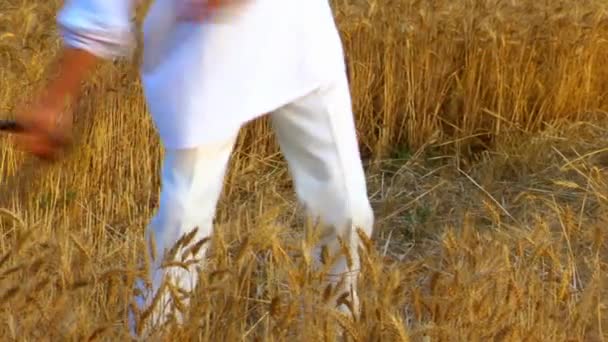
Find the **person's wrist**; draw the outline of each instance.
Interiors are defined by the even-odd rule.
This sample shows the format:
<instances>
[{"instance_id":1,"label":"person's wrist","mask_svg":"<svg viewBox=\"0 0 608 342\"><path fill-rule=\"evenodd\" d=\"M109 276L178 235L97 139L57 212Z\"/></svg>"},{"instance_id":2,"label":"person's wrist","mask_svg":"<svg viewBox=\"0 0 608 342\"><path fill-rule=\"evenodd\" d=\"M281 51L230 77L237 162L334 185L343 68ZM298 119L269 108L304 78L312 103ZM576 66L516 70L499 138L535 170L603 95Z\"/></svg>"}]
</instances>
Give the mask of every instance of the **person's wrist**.
<instances>
[{"instance_id":1,"label":"person's wrist","mask_svg":"<svg viewBox=\"0 0 608 342\"><path fill-rule=\"evenodd\" d=\"M72 94L64 87L60 85L56 84L51 84L41 93L39 95L37 101L37 106L42 109L51 115L57 115L61 113L68 104L68 99L69 101Z\"/></svg>"}]
</instances>

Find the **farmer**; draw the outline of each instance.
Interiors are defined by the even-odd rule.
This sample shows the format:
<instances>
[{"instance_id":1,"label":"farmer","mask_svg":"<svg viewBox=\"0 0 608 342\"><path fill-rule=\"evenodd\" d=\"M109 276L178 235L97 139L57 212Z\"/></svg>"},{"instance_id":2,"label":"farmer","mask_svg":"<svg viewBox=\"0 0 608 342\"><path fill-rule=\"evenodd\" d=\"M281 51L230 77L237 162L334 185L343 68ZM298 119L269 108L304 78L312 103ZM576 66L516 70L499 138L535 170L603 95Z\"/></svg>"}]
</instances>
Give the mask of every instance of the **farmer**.
<instances>
[{"instance_id":1,"label":"farmer","mask_svg":"<svg viewBox=\"0 0 608 342\"><path fill-rule=\"evenodd\" d=\"M339 253L338 236L349 244L354 261L350 270L344 256L337 260L329 281L336 282L339 276L347 276L342 291L349 291L358 313L355 283L358 268L356 227L371 236L374 217L369 201L358 147L342 45L328 0L282 0L210 1L157 0L152 5L144 24L144 52L141 74L148 106L165 150L161 174L160 205L145 235L154 234L159 258L182 236L198 228L193 244L210 235L228 161L240 129L244 124L264 114L269 114L282 151L285 155L298 197L309 213L323 227L322 240L315 250L316 256L324 243L332 256ZM40 157L56 157L71 134L71 115L64 112L66 99L78 96L80 84L99 61L129 56L134 45L131 21L136 0L73 0L66 3L59 13L58 22L64 44L57 74L32 105L21 110L17 119L27 129L14 140L20 149ZM153 272L154 291L159 289L163 275L171 275L173 283L186 291L194 290L196 273L193 265L190 272L177 267ZM206 252L203 247L196 256L200 258ZM155 310L161 320L165 311Z\"/></svg>"}]
</instances>

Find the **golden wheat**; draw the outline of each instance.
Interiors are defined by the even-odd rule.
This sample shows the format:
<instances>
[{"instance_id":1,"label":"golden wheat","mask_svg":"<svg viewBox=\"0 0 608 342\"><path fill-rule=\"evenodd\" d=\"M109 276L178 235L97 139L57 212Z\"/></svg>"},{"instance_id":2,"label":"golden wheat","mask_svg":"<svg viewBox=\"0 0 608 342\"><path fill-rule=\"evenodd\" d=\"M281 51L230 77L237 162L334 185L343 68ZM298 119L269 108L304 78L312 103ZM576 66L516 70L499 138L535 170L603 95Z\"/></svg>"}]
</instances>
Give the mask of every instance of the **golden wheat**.
<instances>
[{"instance_id":1,"label":"golden wheat","mask_svg":"<svg viewBox=\"0 0 608 342\"><path fill-rule=\"evenodd\" d=\"M334 341L336 330L351 341L602 341L608 338L607 301L604 295L608 277L607 210L608 199L606 114L608 5L600 0L508 1L332 0L348 56L354 104L362 149L366 157L370 195L378 218L375 237L362 236L361 316L355 321L326 307L327 299L343 295L323 282L327 269L312 270L310 250L317 238L295 202L291 182L266 119L248 124L239 138L218 211L216 235L196 243L182 254L181 265L188 265L198 250L209 246L205 268L195 294L180 293L167 284L178 301L190 299L185 326L171 323L154 331L160 339L214 341ZM139 324L146 324L150 312L135 311L133 285L147 274L152 262L144 251L155 248L154 240L144 241L144 230L157 205L159 164L163 153L146 110L137 76L138 51L133 61L105 63L87 83L82 100L73 105L79 148L66 160L42 169L11 148L5 136L0 139L0 340L129 340L126 320L131 310ZM53 20L61 1L4 0L0 6L0 115L8 114L43 85L59 45ZM194 234L183 237L171 253L192 242ZM137 22L141 22L149 0L138 9ZM336 256L322 254L325 262Z\"/></svg>"}]
</instances>

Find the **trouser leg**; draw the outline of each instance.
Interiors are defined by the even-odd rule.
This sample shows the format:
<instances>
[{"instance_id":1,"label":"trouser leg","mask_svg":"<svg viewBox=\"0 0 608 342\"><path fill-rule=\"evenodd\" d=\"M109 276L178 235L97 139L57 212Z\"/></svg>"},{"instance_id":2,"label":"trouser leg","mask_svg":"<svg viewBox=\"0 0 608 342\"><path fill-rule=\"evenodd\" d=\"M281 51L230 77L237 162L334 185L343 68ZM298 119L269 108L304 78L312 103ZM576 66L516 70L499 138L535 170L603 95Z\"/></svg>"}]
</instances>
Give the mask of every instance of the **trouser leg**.
<instances>
[{"instance_id":1,"label":"trouser leg","mask_svg":"<svg viewBox=\"0 0 608 342\"><path fill-rule=\"evenodd\" d=\"M321 248L325 244L330 255L339 254L340 248L337 237L342 238L351 251L352 263L349 268L346 256L340 257L330 270L334 276L329 280L337 285L338 276L345 276L341 292L347 291L353 294L351 298L358 315L358 297L356 291L356 281L359 269L358 245L360 241L355 229L360 228L371 238L374 216L368 197L364 172L359 152L348 84L346 76L272 113L272 122L281 148L288 163L298 198L313 218L318 220L323 229L320 242L314 252L318 262Z\"/></svg>"},{"instance_id":2,"label":"trouser leg","mask_svg":"<svg viewBox=\"0 0 608 342\"><path fill-rule=\"evenodd\" d=\"M176 287L187 292L194 290L198 279L198 270L203 265L202 261L208 246L208 242L199 248L195 245L212 234L217 202L221 193L226 170L237 136L235 132L234 137L221 143L188 149L166 149L162 168L161 189L159 208L155 216L151 221L146 234L146 241L150 241L151 235L154 239L156 247L156 257L152 265L151 275L152 285L151 296L139 302L140 309L146 310L157 293L162 294L151 312L150 323L154 324L163 323L167 317L169 305L172 301L168 290L158 291L163 281L169 281ZM178 249L174 259L163 260L165 253L171 249L179 239L194 232L194 228L198 230L190 241ZM185 260L199 261L187 266L188 270L176 266L160 269L161 262L180 261L185 253ZM183 304L188 304L186 299Z\"/></svg>"}]
</instances>

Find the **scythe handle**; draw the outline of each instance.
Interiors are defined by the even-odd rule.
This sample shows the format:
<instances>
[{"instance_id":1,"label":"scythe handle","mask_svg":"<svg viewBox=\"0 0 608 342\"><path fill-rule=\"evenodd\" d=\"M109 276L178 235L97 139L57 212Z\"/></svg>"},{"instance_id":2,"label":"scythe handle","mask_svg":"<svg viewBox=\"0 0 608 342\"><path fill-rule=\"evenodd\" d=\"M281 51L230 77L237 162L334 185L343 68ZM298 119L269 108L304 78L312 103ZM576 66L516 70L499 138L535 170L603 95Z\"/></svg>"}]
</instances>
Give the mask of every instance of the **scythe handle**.
<instances>
[{"instance_id":1,"label":"scythe handle","mask_svg":"<svg viewBox=\"0 0 608 342\"><path fill-rule=\"evenodd\" d=\"M15 133L23 131L23 127L20 126L16 121L12 120L0 120L0 131L4 132Z\"/></svg>"}]
</instances>

